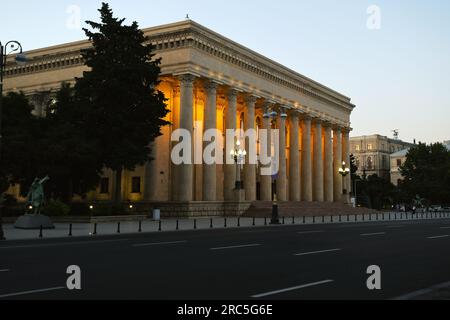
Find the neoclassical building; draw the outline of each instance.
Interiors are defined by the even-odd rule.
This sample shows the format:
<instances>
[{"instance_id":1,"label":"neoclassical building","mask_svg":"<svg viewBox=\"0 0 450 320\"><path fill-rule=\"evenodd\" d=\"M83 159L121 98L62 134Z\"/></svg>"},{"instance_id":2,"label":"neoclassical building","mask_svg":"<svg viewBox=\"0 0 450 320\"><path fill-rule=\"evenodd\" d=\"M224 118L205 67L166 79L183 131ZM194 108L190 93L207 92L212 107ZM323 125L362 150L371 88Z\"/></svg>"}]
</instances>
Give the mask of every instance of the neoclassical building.
<instances>
[{"instance_id":1,"label":"neoclassical building","mask_svg":"<svg viewBox=\"0 0 450 320\"><path fill-rule=\"evenodd\" d=\"M277 63L190 20L146 29L145 33L155 47L155 53L162 58L162 69L160 89L168 99L170 126L163 128L163 135L154 142L153 151L155 160L133 171L124 171L122 181L122 200L138 203L156 203L193 212L208 210L223 214L224 207L234 207L238 201L249 204L254 201L271 201L275 193L279 201L336 202L347 201L343 196L344 190L350 190L350 177L342 178L338 171L344 161L348 163L350 150L349 138L351 113L355 107L349 98L329 88ZM224 132L228 129L279 129L280 168L276 178L260 175L261 169L258 164L246 164L241 172L245 191L236 198L235 185L237 170L236 165L173 165L169 154L176 143L171 141L171 133L180 128L185 129L195 135L214 127ZM28 62L22 66L14 65L12 59L6 68L5 91L22 91L35 102L35 115L45 116L46 109L62 82L74 82L75 77L81 77L86 68L79 51L90 46L90 42L86 40L27 52ZM106 170L97 190L90 193L90 201L111 201L115 182L113 171ZM277 119L264 117L268 110L276 111ZM273 146L273 141L267 141Z\"/></svg>"}]
</instances>

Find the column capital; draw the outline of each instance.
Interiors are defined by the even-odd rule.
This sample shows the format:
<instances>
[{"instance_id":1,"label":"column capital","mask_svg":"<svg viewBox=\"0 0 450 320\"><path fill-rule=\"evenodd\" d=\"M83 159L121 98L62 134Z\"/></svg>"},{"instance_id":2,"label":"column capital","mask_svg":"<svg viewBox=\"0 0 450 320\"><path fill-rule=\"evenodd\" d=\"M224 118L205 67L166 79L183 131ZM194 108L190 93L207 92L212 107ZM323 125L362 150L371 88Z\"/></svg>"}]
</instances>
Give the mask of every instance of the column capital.
<instances>
[{"instance_id":1,"label":"column capital","mask_svg":"<svg viewBox=\"0 0 450 320\"><path fill-rule=\"evenodd\" d=\"M196 76L192 74L186 73L187 74L182 74L178 76L178 80L179 79L182 86L187 87L193 87L194 82L196 78Z\"/></svg>"},{"instance_id":2,"label":"column capital","mask_svg":"<svg viewBox=\"0 0 450 320\"><path fill-rule=\"evenodd\" d=\"M213 80L206 80L204 84L204 88L207 93L212 93L216 92L219 85L219 83Z\"/></svg>"},{"instance_id":3,"label":"column capital","mask_svg":"<svg viewBox=\"0 0 450 320\"><path fill-rule=\"evenodd\" d=\"M301 113L300 115L300 119L304 121L308 121L311 122L313 118L310 114L305 113Z\"/></svg>"},{"instance_id":4,"label":"column capital","mask_svg":"<svg viewBox=\"0 0 450 320\"><path fill-rule=\"evenodd\" d=\"M259 97L253 94L246 94L244 98L244 100L247 105L249 104L254 105Z\"/></svg>"},{"instance_id":5,"label":"column capital","mask_svg":"<svg viewBox=\"0 0 450 320\"><path fill-rule=\"evenodd\" d=\"M238 95L241 92L237 89L233 88L229 88L228 93L228 98L231 99L236 99Z\"/></svg>"},{"instance_id":6,"label":"column capital","mask_svg":"<svg viewBox=\"0 0 450 320\"><path fill-rule=\"evenodd\" d=\"M293 120L294 120L298 121L300 116L297 110L291 110L289 113L290 118Z\"/></svg>"}]
</instances>

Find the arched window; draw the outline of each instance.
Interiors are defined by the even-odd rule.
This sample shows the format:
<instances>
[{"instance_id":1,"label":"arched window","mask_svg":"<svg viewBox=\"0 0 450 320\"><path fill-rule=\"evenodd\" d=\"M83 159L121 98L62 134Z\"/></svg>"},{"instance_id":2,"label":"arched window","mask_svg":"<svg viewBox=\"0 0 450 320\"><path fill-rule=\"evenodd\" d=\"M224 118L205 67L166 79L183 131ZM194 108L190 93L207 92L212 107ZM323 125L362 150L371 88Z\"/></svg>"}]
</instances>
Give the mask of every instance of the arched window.
<instances>
[{"instance_id":1,"label":"arched window","mask_svg":"<svg viewBox=\"0 0 450 320\"><path fill-rule=\"evenodd\" d=\"M372 157L369 156L367 159L367 170L372 170L373 168L373 161Z\"/></svg>"}]
</instances>

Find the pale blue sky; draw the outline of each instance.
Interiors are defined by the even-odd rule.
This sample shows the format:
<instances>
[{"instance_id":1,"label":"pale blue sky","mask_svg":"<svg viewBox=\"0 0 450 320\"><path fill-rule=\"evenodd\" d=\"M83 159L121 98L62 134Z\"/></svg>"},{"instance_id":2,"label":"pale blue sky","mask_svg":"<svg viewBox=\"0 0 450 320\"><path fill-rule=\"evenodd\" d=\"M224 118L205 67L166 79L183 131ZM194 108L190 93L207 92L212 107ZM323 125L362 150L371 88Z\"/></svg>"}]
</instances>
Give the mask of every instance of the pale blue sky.
<instances>
[{"instance_id":1,"label":"pale blue sky","mask_svg":"<svg viewBox=\"0 0 450 320\"><path fill-rule=\"evenodd\" d=\"M146 27L183 20L187 13L195 21L352 98L357 107L352 117L353 135L378 134L392 136L391 130L400 129L400 138L410 141L414 139L429 142L450 140L450 0L425 1L383 0L302 1L298 0L230 0L224 1L188 0L110 0L110 4L118 16L137 21L141 27ZM36 1L26 0L21 2L9 1L1 4L0 39L4 42L11 39L20 40L26 50L83 39L83 31L71 29L66 26L69 15L66 11L71 4L81 7L81 20L98 19L97 10L102 1L84 0L56 0ZM377 5L381 10L381 30L371 30L367 29L367 8L371 5Z\"/></svg>"}]
</instances>

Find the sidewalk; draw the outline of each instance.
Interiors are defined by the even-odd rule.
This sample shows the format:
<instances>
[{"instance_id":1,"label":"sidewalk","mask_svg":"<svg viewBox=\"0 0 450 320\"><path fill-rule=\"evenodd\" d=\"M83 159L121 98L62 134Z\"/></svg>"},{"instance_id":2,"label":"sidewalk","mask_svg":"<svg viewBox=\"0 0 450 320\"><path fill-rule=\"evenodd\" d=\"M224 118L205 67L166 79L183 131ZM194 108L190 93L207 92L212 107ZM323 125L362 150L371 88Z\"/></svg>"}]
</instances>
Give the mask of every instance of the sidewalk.
<instances>
[{"instance_id":1,"label":"sidewalk","mask_svg":"<svg viewBox=\"0 0 450 320\"><path fill-rule=\"evenodd\" d=\"M234 217L230 218L218 217L213 218L171 219L161 221L145 220L141 221L141 233L179 231L234 228L243 227L259 227L270 226L270 219L258 218L240 218ZM389 221L408 221L441 219L445 218L450 220L450 213L441 213L417 214L413 216L411 213L396 213L381 213L377 214L312 217L297 217L294 219L280 217L280 223L286 225L315 225L335 223L361 223ZM111 235L122 234L135 234L139 233L139 222L124 221L119 223L108 222L95 224L91 223L73 223L71 236L76 237L87 237L95 235ZM4 224L3 227L6 239L11 240L39 239L40 230L23 230L15 229L13 224ZM42 230L42 238L64 238L69 237L71 225L68 223L55 223L55 230ZM161 231L159 229L161 225Z\"/></svg>"}]
</instances>

